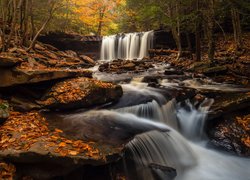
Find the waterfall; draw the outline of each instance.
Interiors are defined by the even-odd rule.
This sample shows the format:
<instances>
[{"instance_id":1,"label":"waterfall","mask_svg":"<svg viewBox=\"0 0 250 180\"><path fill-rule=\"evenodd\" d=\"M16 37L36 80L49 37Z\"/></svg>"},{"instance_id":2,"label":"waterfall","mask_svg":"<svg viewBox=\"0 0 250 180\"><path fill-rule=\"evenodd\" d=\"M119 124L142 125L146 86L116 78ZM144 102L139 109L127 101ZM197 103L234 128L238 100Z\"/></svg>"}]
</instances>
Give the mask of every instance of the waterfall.
<instances>
[{"instance_id":1,"label":"waterfall","mask_svg":"<svg viewBox=\"0 0 250 180\"><path fill-rule=\"evenodd\" d=\"M158 179L167 180L172 178L167 176L172 176L172 174L168 172L152 172L152 165L155 165L166 168L167 167L172 167L178 170L178 172L183 170L188 167L192 167L192 166L196 165L196 159L194 154L192 150L189 146L185 139L179 134L173 130L169 131L171 132L166 133L162 133L154 131L136 136L136 138L127 145L127 154L131 154L136 165L133 167L131 160L124 159L124 164L127 166L126 169L130 170L130 173L126 175L132 180L140 179L147 180ZM135 169L134 173L132 169Z\"/></svg>"},{"instance_id":2,"label":"waterfall","mask_svg":"<svg viewBox=\"0 0 250 180\"><path fill-rule=\"evenodd\" d=\"M101 52L101 60L107 60L124 59L128 60L127 59L131 60L136 59L143 59L143 58L148 56L148 50L153 47L153 41L154 33L153 31L149 31L147 32L133 33L121 34L109 36L104 36L102 41Z\"/></svg>"},{"instance_id":3,"label":"waterfall","mask_svg":"<svg viewBox=\"0 0 250 180\"><path fill-rule=\"evenodd\" d=\"M245 168L250 166L250 160L246 158L241 158L228 155L208 149L204 146L195 144L187 140L179 133L172 129L170 132L161 132L153 131L136 136L134 140L127 144L127 149L123 161L125 177L130 180L135 180L139 179L148 180L201 180L244 180L250 178L250 172Z\"/></svg>"},{"instance_id":4,"label":"waterfall","mask_svg":"<svg viewBox=\"0 0 250 180\"><path fill-rule=\"evenodd\" d=\"M135 84L124 86L128 89L142 93L154 99L152 101L145 103L121 108L114 110L122 114L133 114L138 117L142 117L152 121L161 122L168 125L169 132L165 132L151 131L138 135L126 145L125 155L122 161L124 175L126 179L133 180L141 179L146 180L191 180L195 179L214 180L233 180L238 179L243 180L250 176L250 172L245 170L245 167L249 167L250 163L250 159L236 157L211 150L206 147L206 140L203 135L205 123L208 111L213 103L213 99L206 99L198 106L192 103L188 100L184 103L177 103L175 99L168 101L159 93L153 89L142 85Z\"/></svg>"},{"instance_id":5,"label":"waterfall","mask_svg":"<svg viewBox=\"0 0 250 180\"><path fill-rule=\"evenodd\" d=\"M205 99L199 106L197 109L194 106L189 100L186 101L185 106L186 107L179 107L177 111L177 115L178 119L180 122L180 129L183 134L184 135L188 138L192 139L193 140L199 140L203 137L204 127L205 122L207 118L208 111L214 102L214 100L212 99Z\"/></svg>"},{"instance_id":6,"label":"waterfall","mask_svg":"<svg viewBox=\"0 0 250 180\"><path fill-rule=\"evenodd\" d=\"M126 144L121 161L110 165L110 171L112 175L121 175L122 178L130 180L136 180L140 179L145 180L212 180L242 180L249 179L250 173L247 169L250 165L250 159L246 158L242 158L219 152L218 150L208 148L206 139L203 135L204 129L203 129L207 114L213 102L213 99L207 99L203 102L199 104L192 103L188 100L184 103L178 103L175 99L169 100L165 98L161 90L148 87L144 83L134 82L130 84L123 84L124 96L115 104L110 105L106 110L100 109L75 113L65 116L59 122L65 127L64 132L67 133L67 128L74 130L72 135L77 139L86 139L111 145ZM53 123L59 118L53 118Z\"/></svg>"}]
</instances>

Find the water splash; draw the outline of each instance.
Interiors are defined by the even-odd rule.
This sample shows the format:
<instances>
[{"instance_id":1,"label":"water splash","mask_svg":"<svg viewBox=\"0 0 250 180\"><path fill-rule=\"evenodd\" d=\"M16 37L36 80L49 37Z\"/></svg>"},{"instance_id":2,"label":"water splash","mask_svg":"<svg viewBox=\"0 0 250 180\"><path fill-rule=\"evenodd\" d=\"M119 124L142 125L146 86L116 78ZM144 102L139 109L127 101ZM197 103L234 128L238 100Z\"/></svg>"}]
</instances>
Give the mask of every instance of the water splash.
<instances>
[{"instance_id":1,"label":"water splash","mask_svg":"<svg viewBox=\"0 0 250 180\"><path fill-rule=\"evenodd\" d=\"M125 168L130 171L126 176L133 180L140 179L150 180L155 179L155 176L159 177L157 179L171 179L172 174L168 172L163 172L159 167L157 172L151 170L153 170L151 165L154 164L161 167L172 167L176 169L178 173L183 171L187 168L192 167L196 165L196 159L194 154L192 150L189 146L185 139L179 134L172 129L169 133L162 133L154 131L136 136L136 138L127 145L127 151L126 153L131 155L133 160L124 158L124 163L127 167ZM132 166L135 164L135 167Z\"/></svg>"},{"instance_id":2,"label":"water splash","mask_svg":"<svg viewBox=\"0 0 250 180\"><path fill-rule=\"evenodd\" d=\"M195 108L193 104L188 100L186 101L185 106L181 107L180 104L177 110L177 116L180 123L180 130L184 136L193 140L201 140L204 134L204 125L207 118L208 111L214 102L214 100L212 99L205 99L199 106L198 108Z\"/></svg>"}]
</instances>

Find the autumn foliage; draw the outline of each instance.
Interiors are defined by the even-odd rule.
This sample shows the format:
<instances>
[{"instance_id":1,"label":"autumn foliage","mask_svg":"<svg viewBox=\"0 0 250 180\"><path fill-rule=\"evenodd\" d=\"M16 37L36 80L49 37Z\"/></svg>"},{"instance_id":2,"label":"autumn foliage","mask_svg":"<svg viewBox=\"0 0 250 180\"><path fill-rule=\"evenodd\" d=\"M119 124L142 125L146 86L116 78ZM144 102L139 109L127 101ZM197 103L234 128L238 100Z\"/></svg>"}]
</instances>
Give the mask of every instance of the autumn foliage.
<instances>
[{"instance_id":1,"label":"autumn foliage","mask_svg":"<svg viewBox=\"0 0 250 180\"><path fill-rule=\"evenodd\" d=\"M41 116L38 112L31 112L22 114L17 112L11 112L10 118L0 128L0 149L3 153L3 151L13 150L21 152L25 152L34 150L38 148L55 155L60 156L72 156L83 155L86 157L90 157L93 159L104 159L97 148L95 148L93 142L84 142L81 140L74 140L68 139L62 136L63 131L59 129L49 129L46 119Z\"/></svg>"}]
</instances>

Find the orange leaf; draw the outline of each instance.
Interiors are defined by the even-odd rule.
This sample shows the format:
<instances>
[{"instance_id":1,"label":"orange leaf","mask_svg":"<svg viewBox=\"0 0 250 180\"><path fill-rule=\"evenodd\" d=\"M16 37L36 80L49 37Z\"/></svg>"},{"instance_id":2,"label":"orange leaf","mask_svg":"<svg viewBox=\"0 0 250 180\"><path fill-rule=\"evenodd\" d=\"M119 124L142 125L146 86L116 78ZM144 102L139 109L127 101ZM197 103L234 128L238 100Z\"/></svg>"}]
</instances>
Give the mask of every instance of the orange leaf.
<instances>
[{"instance_id":1,"label":"orange leaf","mask_svg":"<svg viewBox=\"0 0 250 180\"><path fill-rule=\"evenodd\" d=\"M75 156L80 153L76 151L69 151L69 154L73 156Z\"/></svg>"},{"instance_id":2,"label":"orange leaf","mask_svg":"<svg viewBox=\"0 0 250 180\"><path fill-rule=\"evenodd\" d=\"M61 142L59 145L59 147L65 147L66 145L66 143L65 142Z\"/></svg>"}]
</instances>

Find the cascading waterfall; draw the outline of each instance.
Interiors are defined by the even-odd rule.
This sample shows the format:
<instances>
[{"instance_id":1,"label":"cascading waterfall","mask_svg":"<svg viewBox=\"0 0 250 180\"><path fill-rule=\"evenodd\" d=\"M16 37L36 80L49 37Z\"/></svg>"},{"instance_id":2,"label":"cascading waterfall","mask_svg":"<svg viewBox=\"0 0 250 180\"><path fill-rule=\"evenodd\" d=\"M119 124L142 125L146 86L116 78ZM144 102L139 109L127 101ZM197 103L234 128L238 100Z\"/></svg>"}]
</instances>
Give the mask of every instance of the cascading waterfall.
<instances>
[{"instance_id":1,"label":"cascading waterfall","mask_svg":"<svg viewBox=\"0 0 250 180\"><path fill-rule=\"evenodd\" d=\"M149 31L147 32L133 33L121 34L109 36L104 36L102 41L101 52L101 60L108 60L123 59L127 59L131 60L136 59L143 59L143 58L148 56L148 50L153 47L153 39L154 33L153 31Z\"/></svg>"},{"instance_id":2,"label":"cascading waterfall","mask_svg":"<svg viewBox=\"0 0 250 180\"><path fill-rule=\"evenodd\" d=\"M146 92L149 96L151 91L155 100L151 102L130 107L126 107L115 110L121 113L129 113L155 121L163 122L169 125L170 132L163 132L153 131L138 135L126 146L127 150L123 159L124 172L127 179L132 180L142 179L147 180L159 179L160 180L169 180L173 179L180 180L194 180L198 179L209 180L244 180L248 177L250 177L250 172L244 168L249 167L250 163L250 159L236 157L211 150L206 147L206 139L203 137L204 125L208 111L213 103L213 99L207 99L196 108L190 101L186 101L185 105L176 104L175 100L170 101L162 100L167 104L159 104L158 99L161 95L149 88L145 87L133 87L139 92ZM176 172L173 170L177 170L177 175L175 178Z\"/></svg>"},{"instance_id":3,"label":"cascading waterfall","mask_svg":"<svg viewBox=\"0 0 250 180\"><path fill-rule=\"evenodd\" d=\"M184 104L177 103L175 99L167 101L159 90L147 87L144 83L132 82L131 84L123 85L124 95L117 104L112 104L105 110L86 111L65 116L63 120L59 120L66 128L63 132L67 132L67 128L74 128L74 137L80 139L85 138L113 145L124 144L131 140L126 146L123 160L118 164L114 164L115 168L110 167L112 171L111 174L122 174L129 180L170 180L174 179L179 180L245 180L250 177L250 173L247 169L250 165L250 159L237 157L222 153L212 149L208 149L205 138L202 134L203 130L203 125L206 119L207 113L214 100L209 99L205 100L198 108L189 101ZM53 117L53 123L57 119Z\"/></svg>"}]
</instances>

